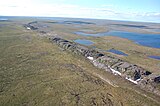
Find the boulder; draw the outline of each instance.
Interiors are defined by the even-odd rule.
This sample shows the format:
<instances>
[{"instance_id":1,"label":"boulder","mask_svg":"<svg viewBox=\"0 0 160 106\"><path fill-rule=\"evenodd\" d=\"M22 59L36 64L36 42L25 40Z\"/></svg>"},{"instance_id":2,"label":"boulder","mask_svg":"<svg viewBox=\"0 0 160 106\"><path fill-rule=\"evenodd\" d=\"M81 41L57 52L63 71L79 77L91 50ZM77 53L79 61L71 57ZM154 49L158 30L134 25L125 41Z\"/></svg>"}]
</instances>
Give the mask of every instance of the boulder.
<instances>
[{"instance_id":1,"label":"boulder","mask_svg":"<svg viewBox=\"0 0 160 106\"><path fill-rule=\"evenodd\" d=\"M154 82L156 83L160 83L160 76L158 76L154 78Z\"/></svg>"}]
</instances>

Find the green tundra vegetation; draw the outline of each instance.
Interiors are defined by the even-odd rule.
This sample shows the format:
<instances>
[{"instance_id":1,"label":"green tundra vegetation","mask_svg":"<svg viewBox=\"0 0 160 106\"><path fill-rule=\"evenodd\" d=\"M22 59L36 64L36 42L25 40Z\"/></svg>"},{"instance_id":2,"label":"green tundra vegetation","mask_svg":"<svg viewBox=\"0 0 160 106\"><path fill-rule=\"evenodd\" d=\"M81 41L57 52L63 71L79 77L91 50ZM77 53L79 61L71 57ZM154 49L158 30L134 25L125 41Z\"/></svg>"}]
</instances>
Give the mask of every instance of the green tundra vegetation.
<instances>
[{"instance_id":1,"label":"green tundra vegetation","mask_svg":"<svg viewBox=\"0 0 160 106\"><path fill-rule=\"evenodd\" d=\"M54 35L66 38L66 39L73 40L83 37L81 36L76 36L71 32L80 30L81 28L88 29L92 29L98 32L106 30L102 26L90 25L83 25L80 27L72 27L72 25L54 24L49 21L41 21L50 27L46 30L48 30L47 34L43 34L33 30L27 30L23 25L36 20L33 18L15 18L10 21L0 21L0 106L77 106L136 106L160 106L160 97L149 92L144 91L137 86L121 78L103 70L99 69L94 66L86 59L83 56L77 55L68 51L64 50L56 45L51 43L48 39L48 36ZM160 51L159 49L152 48L140 46L135 44L129 40L116 37L106 36L104 37L98 37L94 38L90 37L86 37L84 38L92 40L97 43L93 44L100 49L106 50L112 48L118 49L130 55L126 57L116 55L111 53L111 54L120 58L139 65L146 69L151 70L151 72L160 73L157 71L159 68L159 60L149 59L146 55L159 55ZM132 49L127 49L129 45Z\"/></svg>"}]
</instances>

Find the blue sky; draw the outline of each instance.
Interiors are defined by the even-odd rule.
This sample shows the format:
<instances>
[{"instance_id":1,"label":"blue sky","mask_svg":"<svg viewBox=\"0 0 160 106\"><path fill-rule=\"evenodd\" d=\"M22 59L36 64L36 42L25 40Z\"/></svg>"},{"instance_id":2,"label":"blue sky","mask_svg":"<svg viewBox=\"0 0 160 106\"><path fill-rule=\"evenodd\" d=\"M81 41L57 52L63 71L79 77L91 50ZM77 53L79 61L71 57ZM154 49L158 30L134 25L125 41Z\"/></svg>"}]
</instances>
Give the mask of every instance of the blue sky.
<instances>
[{"instance_id":1,"label":"blue sky","mask_svg":"<svg viewBox=\"0 0 160 106\"><path fill-rule=\"evenodd\" d=\"M15 16L38 16L59 17L67 17L84 18L88 18L107 19L120 20L139 21L152 22L156 22L160 23L160 0L0 0L0 15Z\"/></svg>"}]
</instances>

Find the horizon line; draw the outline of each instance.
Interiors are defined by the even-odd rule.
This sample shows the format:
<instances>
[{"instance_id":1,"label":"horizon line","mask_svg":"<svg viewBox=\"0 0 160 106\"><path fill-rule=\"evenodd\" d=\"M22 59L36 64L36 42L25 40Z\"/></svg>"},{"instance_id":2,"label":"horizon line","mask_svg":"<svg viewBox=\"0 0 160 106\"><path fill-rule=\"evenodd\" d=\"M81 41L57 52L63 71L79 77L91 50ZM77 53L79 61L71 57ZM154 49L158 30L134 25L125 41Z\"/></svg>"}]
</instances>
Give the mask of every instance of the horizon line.
<instances>
[{"instance_id":1,"label":"horizon line","mask_svg":"<svg viewBox=\"0 0 160 106\"><path fill-rule=\"evenodd\" d=\"M65 18L78 19L83 19L96 20L104 20L117 21L129 22L133 22L146 23L151 23L160 24L160 22L157 22L153 21L155 22L151 21L140 21L128 20L124 20L112 19L98 18L87 18L81 17L83 18L79 17L63 17L59 16L61 17L55 16L21 16L19 15L15 16L17 15L13 16L9 16L11 15L6 16L4 15L0 15L0 17L33 17L37 18L35 17L44 18Z\"/></svg>"}]
</instances>

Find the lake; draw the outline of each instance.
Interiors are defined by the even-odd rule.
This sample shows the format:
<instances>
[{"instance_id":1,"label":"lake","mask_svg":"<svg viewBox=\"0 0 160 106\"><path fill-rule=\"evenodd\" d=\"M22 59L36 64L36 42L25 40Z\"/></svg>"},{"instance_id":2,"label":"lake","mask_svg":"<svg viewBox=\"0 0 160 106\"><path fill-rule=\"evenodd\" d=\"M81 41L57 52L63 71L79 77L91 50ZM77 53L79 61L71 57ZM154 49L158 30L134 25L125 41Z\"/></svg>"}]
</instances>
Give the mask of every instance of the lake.
<instances>
[{"instance_id":1,"label":"lake","mask_svg":"<svg viewBox=\"0 0 160 106\"><path fill-rule=\"evenodd\" d=\"M90 34L80 31L76 31L78 32L74 32L74 34L86 36L91 36L95 37L100 36L115 36L128 39L133 41L137 44L149 47L158 48L160 48L160 34L151 34L135 33L131 32L119 31L115 31L103 32L94 34L88 33Z\"/></svg>"},{"instance_id":2,"label":"lake","mask_svg":"<svg viewBox=\"0 0 160 106\"><path fill-rule=\"evenodd\" d=\"M88 45L86 46L91 45L95 43L89 40L83 39L76 39L78 40L74 40L74 42L84 45Z\"/></svg>"},{"instance_id":3,"label":"lake","mask_svg":"<svg viewBox=\"0 0 160 106\"><path fill-rule=\"evenodd\" d=\"M109 52L120 55L127 56L128 56L128 55L121 51L115 49L111 49L106 51Z\"/></svg>"},{"instance_id":4,"label":"lake","mask_svg":"<svg viewBox=\"0 0 160 106\"><path fill-rule=\"evenodd\" d=\"M155 59L160 60L160 56L149 56L147 57Z\"/></svg>"}]
</instances>

